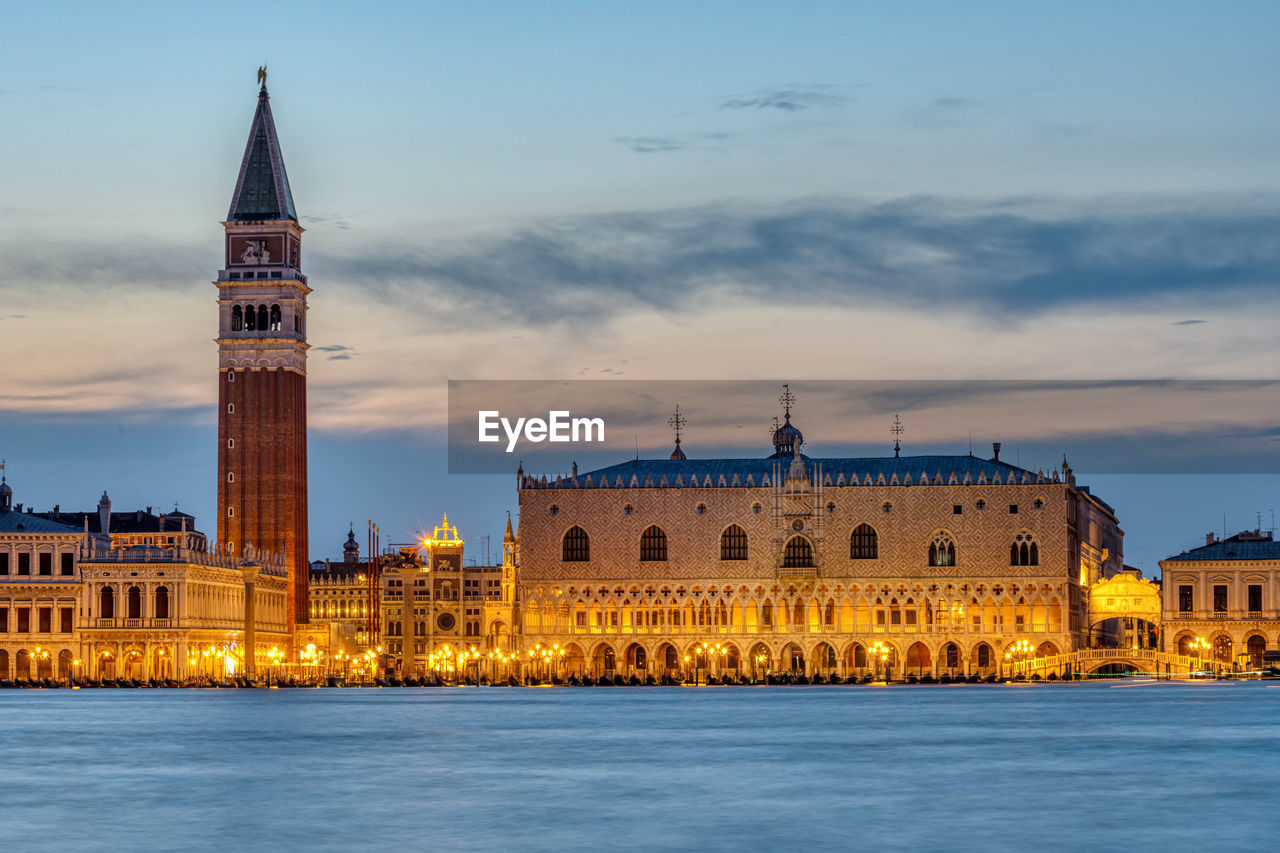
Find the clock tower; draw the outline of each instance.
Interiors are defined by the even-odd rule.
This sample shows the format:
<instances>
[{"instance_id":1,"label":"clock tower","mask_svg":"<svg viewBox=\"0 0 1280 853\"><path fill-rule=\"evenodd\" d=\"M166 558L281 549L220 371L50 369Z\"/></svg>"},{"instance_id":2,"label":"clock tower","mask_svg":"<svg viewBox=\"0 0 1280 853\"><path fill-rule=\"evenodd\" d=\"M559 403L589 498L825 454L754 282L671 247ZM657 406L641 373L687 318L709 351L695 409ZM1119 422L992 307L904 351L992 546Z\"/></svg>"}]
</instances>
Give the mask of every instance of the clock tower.
<instances>
[{"instance_id":1,"label":"clock tower","mask_svg":"<svg viewBox=\"0 0 1280 853\"><path fill-rule=\"evenodd\" d=\"M307 279L301 270L301 238L304 229L299 225L276 132L262 68L258 74L262 84L224 230L224 266L217 276L219 384L218 437L218 543L232 554L250 556L251 550L283 553L289 574L287 611L291 635L295 624L307 622L308 559L307 534L306 337Z\"/></svg>"}]
</instances>

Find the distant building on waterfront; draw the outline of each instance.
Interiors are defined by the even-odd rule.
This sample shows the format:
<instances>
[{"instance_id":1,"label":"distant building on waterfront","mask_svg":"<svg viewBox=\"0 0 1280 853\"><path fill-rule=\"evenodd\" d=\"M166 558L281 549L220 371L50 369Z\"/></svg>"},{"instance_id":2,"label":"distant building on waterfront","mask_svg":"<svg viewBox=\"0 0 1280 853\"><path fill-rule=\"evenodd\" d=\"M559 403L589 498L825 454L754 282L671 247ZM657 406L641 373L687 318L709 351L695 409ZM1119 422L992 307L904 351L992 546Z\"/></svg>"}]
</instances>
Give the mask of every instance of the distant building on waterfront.
<instances>
[{"instance_id":1,"label":"distant building on waterfront","mask_svg":"<svg viewBox=\"0 0 1280 853\"><path fill-rule=\"evenodd\" d=\"M83 590L77 564L84 540L83 531L24 510L21 504L15 506L13 488L0 476L0 681L12 678L15 672L23 677L64 677L82 655L81 639L77 631Z\"/></svg>"},{"instance_id":2,"label":"distant building on waterfront","mask_svg":"<svg viewBox=\"0 0 1280 853\"><path fill-rule=\"evenodd\" d=\"M505 546L503 564L495 566L466 565L464 550L465 542L445 515L441 524L419 542L393 548L379 558L381 644L387 656L387 667L408 674L426 672L433 654L446 646L453 650L474 648L481 653L493 650L511 651L516 645L511 614L515 587L514 548ZM508 523L508 542L515 542Z\"/></svg>"},{"instance_id":3,"label":"distant building on waterfront","mask_svg":"<svg viewBox=\"0 0 1280 853\"><path fill-rule=\"evenodd\" d=\"M1269 531L1253 530L1222 538L1207 534L1203 545L1161 561L1163 597L1162 620L1167 650L1206 658L1221 667L1261 668L1265 651L1276 649L1280 643L1280 545Z\"/></svg>"},{"instance_id":4,"label":"distant building on waterfront","mask_svg":"<svg viewBox=\"0 0 1280 853\"><path fill-rule=\"evenodd\" d=\"M288 639L286 612L287 573L282 560L271 553L230 554L210 552L205 534L195 529L192 515L156 516L150 512L112 513L105 493L97 513L37 513L14 503L12 487L0 480L0 679L65 678L73 672L83 678L179 679L201 675L223 677L245 665L246 592L253 590L256 660L260 667L283 661Z\"/></svg>"},{"instance_id":5,"label":"distant building on waterfront","mask_svg":"<svg viewBox=\"0 0 1280 853\"><path fill-rule=\"evenodd\" d=\"M991 457L893 455L879 458L810 458L802 453L803 435L791 421L790 395L769 456L756 459L688 459L678 440L670 459L628 461L598 470L550 479L519 474L519 619L521 648L563 648L561 674L668 674L700 669L733 676L763 676L765 671L848 675L869 673L883 662L896 674L994 675L1007 655L1051 657L1090 643L1090 586L1121 571L1123 535L1112 508L1079 484L1066 462L1051 472L1025 470L1000 459L997 444Z\"/></svg>"}]
</instances>

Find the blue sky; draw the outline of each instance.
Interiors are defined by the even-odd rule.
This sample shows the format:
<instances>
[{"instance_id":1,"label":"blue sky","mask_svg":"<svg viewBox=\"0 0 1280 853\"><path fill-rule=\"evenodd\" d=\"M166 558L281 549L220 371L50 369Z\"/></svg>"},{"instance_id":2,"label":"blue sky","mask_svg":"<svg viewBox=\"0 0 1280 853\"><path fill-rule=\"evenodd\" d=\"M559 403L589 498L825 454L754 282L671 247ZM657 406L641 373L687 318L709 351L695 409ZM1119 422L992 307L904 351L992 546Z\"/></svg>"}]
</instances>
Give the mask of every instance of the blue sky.
<instances>
[{"instance_id":1,"label":"blue sky","mask_svg":"<svg viewBox=\"0 0 1280 853\"><path fill-rule=\"evenodd\" d=\"M38 505L91 506L105 487L127 506L182 502L210 526L213 501L213 287L225 214L254 103L256 67L265 61L286 162L304 226L312 285L311 367L314 556L337 553L346 521L373 518L408 539L416 524L448 510L472 536L499 532L514 498L507 482L444 477L440 454L447 378L639 378L853 378L1265 378L1274 376L1280 243L1279 9L1272 3L894 4L615 4L31 4L7 11L0 81L0 296L0 448L15 486ZM1141 485L1140 478L1107 486L1129 533L1129 560L1147 563L1192 544L1208 529L1250 527L1277 502L1275 477Z\"/></svg>"}]
</instances>

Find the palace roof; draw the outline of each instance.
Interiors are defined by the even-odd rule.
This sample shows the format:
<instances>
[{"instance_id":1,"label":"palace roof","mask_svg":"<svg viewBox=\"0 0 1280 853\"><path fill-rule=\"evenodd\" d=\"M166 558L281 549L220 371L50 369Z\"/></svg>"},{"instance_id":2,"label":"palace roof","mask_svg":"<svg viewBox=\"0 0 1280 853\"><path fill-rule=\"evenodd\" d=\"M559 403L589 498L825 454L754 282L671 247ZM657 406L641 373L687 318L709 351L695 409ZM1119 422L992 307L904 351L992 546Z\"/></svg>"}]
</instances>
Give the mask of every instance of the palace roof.
<instances>
[{"instance_id":1,"label":"palace roof","mask_svg":"<svg viewBox=\"0 0 1280 853\"><path fill-rule=\"evenodd\" d=\"M1164 562L1187 561L1220 561L1271 560L1280 559L1280 542L1274 541L1270 533L1262 533L1256 531L1241 533L1182 553L1168 558Z\"/></svg>"},{"instance_id":2,"label":"palace roof","mask_svg":"<svg viewBox=\"0 0 1280 853\"><path fill-rule=\"evenodd\" d=\"M16 511L0 511L0 533L82 533L81 529L54 521L32 513Z\"/></svg>"},{"instance_id":3,"label":"palace roof","mask_svg":"<svg viewBox=\"0 0 1280 853\"><path fill-rule=\"evenodd\" d=\"M58 510L35 514L52 522L69 526L83 533L87 519L89 533L137 534L181 532L185 518L187 533L201 535L195 528L195 520L193 516L176 511L165 514L154 514L149 506L145 511L109 512L109 530L101 531L101 513L97 511L62 512Z\"/></svg>"},{"instance_id":4,"label":"palace roof","mask_svg":"<svg viewBox=\"0 0 1280 853\"><path fill-rule=\"evenodd\" d=\"M802 456L807 475L812 479L820 472L823 485L924 485L1000 483L1045 483L1062 482L1059 472L1035 472L1000 461L968 456L934 456L813 459ZM522 488L613 488L630 486L634 477L640 487L680 486L749 487L773 481L775 474L786 477L792 465L791 461L772 459L678 459L674 460L632 460L572 477L549 479L524 477Z\"/></svg>"}]
</instances>

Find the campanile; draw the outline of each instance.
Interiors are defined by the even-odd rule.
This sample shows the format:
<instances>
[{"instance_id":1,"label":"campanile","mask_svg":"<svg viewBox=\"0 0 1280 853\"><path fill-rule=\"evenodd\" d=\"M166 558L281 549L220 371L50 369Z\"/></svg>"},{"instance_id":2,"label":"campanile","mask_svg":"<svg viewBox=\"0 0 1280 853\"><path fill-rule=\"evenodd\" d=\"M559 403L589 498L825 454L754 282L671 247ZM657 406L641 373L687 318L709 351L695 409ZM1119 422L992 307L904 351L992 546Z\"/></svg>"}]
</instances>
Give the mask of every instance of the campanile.
<instances>
[{"instance_id":1,"label":"campanile","mask_svg":"<svg viewBox=\"0 0 1280 853\"><path fill-rule=\"evenodd\" d=\"M264 68L259 74L262 84L224 230L225 263L217 278L219 315L218 508L217 541L238 555L248 547L285 554L290 577L288 603L290 626L307 621L308 546L307 541L306 330L307 295L311 292L301 268L301 228L298 221L270 107Z\"/></svg>"}]
</instances>

